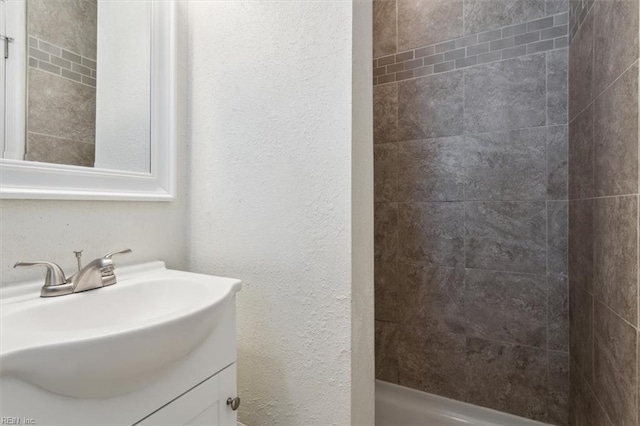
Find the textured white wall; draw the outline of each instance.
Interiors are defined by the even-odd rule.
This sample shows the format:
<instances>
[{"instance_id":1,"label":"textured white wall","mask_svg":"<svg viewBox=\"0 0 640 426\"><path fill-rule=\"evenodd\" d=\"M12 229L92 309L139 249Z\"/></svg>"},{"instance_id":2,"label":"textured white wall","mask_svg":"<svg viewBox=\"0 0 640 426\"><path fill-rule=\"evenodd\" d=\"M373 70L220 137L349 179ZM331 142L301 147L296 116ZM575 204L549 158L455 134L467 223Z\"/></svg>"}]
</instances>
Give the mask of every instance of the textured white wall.
<instances>
[{"instance_id":1,"label":"textured white wall","mask_svg":"<svg viewBox=\"0 0 640 426\"><path fill-rule=\"evenodd\" d=\"M373 424L373 362L371 301L363 300L356 319L353 304L364 286L372 287L372 255L354 272L352 222L352 180L354 168L352 150L352 116L353 6L351 1L193 1L188 3L189 53L189 139L191 158L188 259L190 269L240 278L245 282L238 299L239 355L239 393L243 400L239 420L249 425L315 425L350 424L357 418L363 424ZM360 327L371 355L360 361L371 367L357 371L367 378L352 377L352 319L369 321ZM366 387L363 394L371 398L358 415L352 412L351 397L354 384ZM372 217L363 217L371 231L363 245L372 244ZM370 169L373 155L369 155L357 170ZM362 211L372 212L372 189L369 184L370 195L362 198L371 204ZM361 285L352 294L353 272ZM370 74L365 77L370 91Z\"/></svg>"}]
</instances>

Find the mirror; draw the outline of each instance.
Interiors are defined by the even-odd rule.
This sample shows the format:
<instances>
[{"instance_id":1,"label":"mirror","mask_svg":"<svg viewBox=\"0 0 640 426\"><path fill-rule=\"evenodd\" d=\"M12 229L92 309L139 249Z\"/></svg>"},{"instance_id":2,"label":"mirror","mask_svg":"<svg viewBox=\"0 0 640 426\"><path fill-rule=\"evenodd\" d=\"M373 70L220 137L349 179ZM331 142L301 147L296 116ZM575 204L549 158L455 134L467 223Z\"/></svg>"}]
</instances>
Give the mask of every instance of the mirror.
<instances>
[{"instance_id":1,"label":"mirror","mask_svg":"<svg viewBox=\"0 0 640 426\"><path fill-rule=\"evenodd\" d=\"M175 159L173 155L174 131L173 95L175 19L175 2L161 0L0 0L0 30L5 52L0 71L2 130L0 134L2 150L0 191L3 197L28 198L36 193L41 198L91 198L92 193L98 199L165 199L172 179ZM53 181L41 182L35 177L48 171L56 176Z\"/></svg>"}]
</instances>

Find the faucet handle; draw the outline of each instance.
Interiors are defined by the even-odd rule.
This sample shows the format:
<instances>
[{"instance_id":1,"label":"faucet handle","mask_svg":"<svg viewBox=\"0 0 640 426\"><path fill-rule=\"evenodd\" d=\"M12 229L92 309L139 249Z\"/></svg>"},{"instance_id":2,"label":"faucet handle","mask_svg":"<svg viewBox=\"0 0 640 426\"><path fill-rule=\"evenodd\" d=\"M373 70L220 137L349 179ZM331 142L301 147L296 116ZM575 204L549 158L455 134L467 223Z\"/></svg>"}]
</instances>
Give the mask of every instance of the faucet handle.
<instances>
[{"instance_id":1,"label":"faucet handle","mask_svg":"<svg viewBox=\"0 0 640 426\"><path fill-rule=\"evenodd\" d=\"M110 259L115 255L127 254L132 253L132 250L130 249L124 249L124 250L113 252L103 256L103 258Z\"/></svg>"},{"instance_id":2,"label":"faucet handle","mask_svg":"<svg viewBox=\"0 0 640 426\"><path fill-rule=\"evenodd\" d=\"M115 264L111 258L116 255L127 254L131 253L133 251L130 249L126 249L124 250L118 251L107 254L103 258L111 261L109 267L103 268L101 272L102 276L102 280L103 286L107 286L115 284L117 282L116 277L114 271Z\"/></svg>"},{"instance_id":3,"label":"faucet handle","mask_svg":"<svg viewBox=\"0 0 640 426\"><path fill-rule=\"evenodd\" d=\"M21 268L39 266L45 266L47 269L47 273L45 278L45 282L44 286L46 287L62 285L67 283L65 275L62 269L56 264L52 262L44 261L30 261L26 262L20 261L14 265L14 268Z\"/></svg>"}]
</instances>

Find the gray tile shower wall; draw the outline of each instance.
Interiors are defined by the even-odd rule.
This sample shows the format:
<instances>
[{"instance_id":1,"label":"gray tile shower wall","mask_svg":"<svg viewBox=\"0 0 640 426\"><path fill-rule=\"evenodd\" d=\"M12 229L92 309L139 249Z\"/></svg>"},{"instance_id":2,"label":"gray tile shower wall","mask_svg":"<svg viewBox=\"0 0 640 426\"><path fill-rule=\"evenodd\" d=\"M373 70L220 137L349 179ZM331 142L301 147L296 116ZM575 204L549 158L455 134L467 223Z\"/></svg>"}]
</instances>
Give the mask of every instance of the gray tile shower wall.
<instances>
[{"instance_id":1,"label":"gray tile shower wall","mask_svg":"<svg viewBox=\"0 0 640 426\"><path fill-rule=\"evenodd\" d=\"M571 40L569 58L569 248L571 385L570 408L571 425L639 425L638 382L639 338L638 227L639 223L638 202L638 53L639 9L637 0L614 0L600 1L570 0Z\"/></svg>"},{"instance_id":2,"label":"gray tile shower wall","mask_svg":"<svg viewBox=\"0 0 640 426\"><path fill-rule=\"evenodd\" d=\"M53 2L46 0L29 0L27 7L27 31L29 36L27 77L28 81L26 160L82 166L93 167L95 158L96 71L97 3L92 1L76 0Z\"/></svg>"},{"instance_id":3,"label":"gray tile shower wall","mask_svg":"<svg viewBox=\"0 0 640 426\"><path fill-rule=\"evenodd\" d=\"M374 0L374 101L376 374L378 379L559 425L569 424L569 321L568 242L569 222L568 69L569 1L563 0ZM610 149L610 158L626 157L629 151ZM623 93L611 95L610 103L621 98ZM622 133L615 127L610 138Z\"/></svg>"}]
</instances>

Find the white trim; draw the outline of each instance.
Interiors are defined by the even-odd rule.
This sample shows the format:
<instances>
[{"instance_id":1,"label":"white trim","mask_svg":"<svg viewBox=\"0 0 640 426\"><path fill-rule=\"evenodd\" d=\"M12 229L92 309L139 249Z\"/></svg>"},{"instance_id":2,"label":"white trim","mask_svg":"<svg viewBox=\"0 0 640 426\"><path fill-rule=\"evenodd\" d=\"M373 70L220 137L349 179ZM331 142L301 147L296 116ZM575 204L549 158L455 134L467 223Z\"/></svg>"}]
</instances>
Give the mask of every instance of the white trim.
<instances>
[{"instance_id":1,"label":"white trim","mask_svg":"<svg viewBox=\"0 0 640 426\"><path fill-rule=\"evenodd\" d=\"M175 0L165 1L158 0L152 3L151 90L151 173L124 172L120 171L14 160L8 159L0 159L0 198L19 199L115 200L169 201L175 198L177 172L176 147L176 6Z\"/></svg>"},{"instance_id":2,"label":"white trim","mask_svg":"<svg viewBox=\"0 0 640 426\"><path fill-rule=\"evenodd\" d=\"M10 53L9 58L6 62L5 105L6 110L3 152L2 158L23 160L26 150L25 125L26 115L26 76L27 46L28 42L26 38L26 0L7 0L6 5L6 35L12 38L9 48Z\"/></svg>"}]
</instances>

